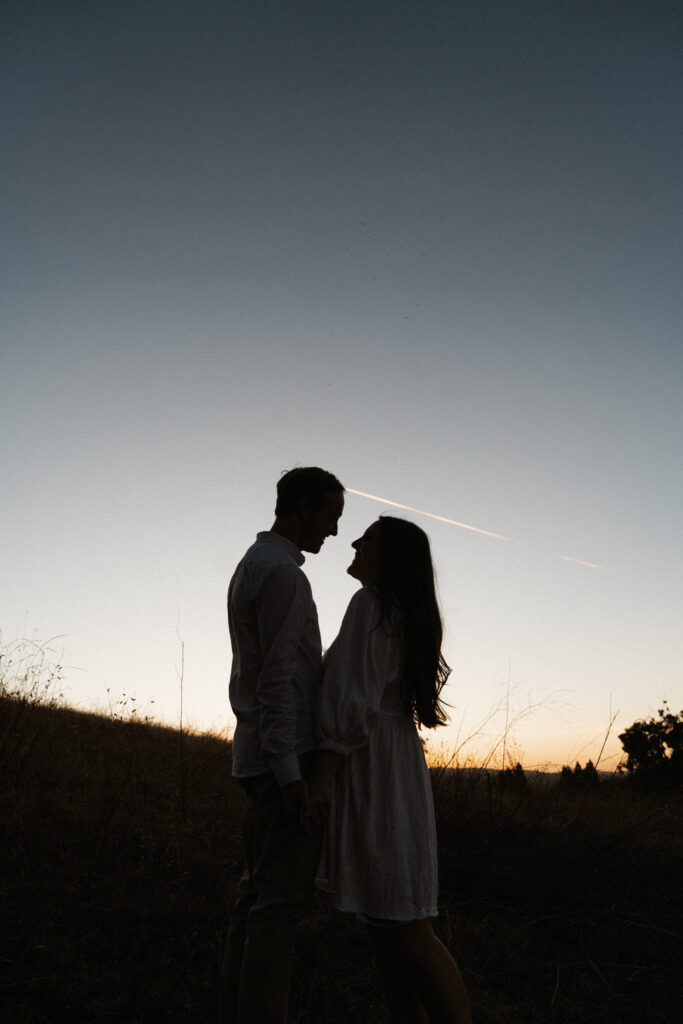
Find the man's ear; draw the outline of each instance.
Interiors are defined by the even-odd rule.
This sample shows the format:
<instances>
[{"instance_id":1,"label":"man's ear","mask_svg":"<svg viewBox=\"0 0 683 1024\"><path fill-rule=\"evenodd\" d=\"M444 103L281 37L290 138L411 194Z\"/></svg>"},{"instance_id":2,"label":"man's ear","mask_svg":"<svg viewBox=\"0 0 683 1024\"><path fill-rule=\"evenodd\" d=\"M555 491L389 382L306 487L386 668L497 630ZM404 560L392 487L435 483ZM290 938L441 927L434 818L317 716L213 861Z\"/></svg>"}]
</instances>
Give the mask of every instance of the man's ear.
<instances>
[{"instance_id":1,"label":"man's ear","mask_svg":"<svg viewBox=\"0 0 683 1024\"><path fill-rule=\"evenodd\" d=\"M311 501L308 496L302 496L297 503L297 511L299 518L306 522L310 520L313 510Z\"/></svg>"}]
</instances>

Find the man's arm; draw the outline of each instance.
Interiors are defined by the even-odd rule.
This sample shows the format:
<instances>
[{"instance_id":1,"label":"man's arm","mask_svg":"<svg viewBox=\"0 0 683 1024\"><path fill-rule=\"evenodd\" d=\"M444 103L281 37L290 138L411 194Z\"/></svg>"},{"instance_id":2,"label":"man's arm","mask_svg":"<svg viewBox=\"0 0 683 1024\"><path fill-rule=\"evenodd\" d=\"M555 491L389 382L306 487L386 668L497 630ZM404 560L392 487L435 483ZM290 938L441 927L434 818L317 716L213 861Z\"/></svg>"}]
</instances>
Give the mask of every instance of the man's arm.
<instances>
[{"instance_id":1,"label":"man's arm","mask_svg":"<svg viewBox=\"0 0 683 1024\"><path fill-rule=\"evenodd\" d=\"M275 568L264 581L257 599L257 618L261 659L261 667L256 683L256 696L259 706L259 729L261 748L280 787L284 788L302 780L296 747L297 735L297 712L295 682L298 660L298 651L306 615L306 593L305 579L295 565L282 565ZM290 801L301 810L302 798L291 795ZM290 792L301 792L300 786Z\"/></svg>"}]
</instances>

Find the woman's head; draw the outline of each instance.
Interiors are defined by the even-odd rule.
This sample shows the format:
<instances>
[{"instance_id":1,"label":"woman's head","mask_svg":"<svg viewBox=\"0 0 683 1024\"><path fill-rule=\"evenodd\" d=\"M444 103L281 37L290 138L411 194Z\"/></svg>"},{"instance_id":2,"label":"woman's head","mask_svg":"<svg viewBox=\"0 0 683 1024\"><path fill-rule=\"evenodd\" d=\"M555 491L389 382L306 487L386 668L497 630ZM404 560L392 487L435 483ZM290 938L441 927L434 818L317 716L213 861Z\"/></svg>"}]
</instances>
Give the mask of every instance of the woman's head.
<instances>
[{"instance_id":1,"label":"woman's head","mask_svg":"<svg viewBox=\"0 0 683 1024\"><path fill-rule=\"evenodd\" d=\"M410 521L390 516L382 516L371 524L362 536L351 544L356 553L347 571L364 585L377 584L380 589L394 592L396 598L409 591L426 586L428 590L434 588L434 577L429 540L424 531Z\"/></svg>"},{"instance_id":2,"label":"woman's head","mask_svg":"<svg viewBox=\"0 0 683 1024\"><path fill-rule=\"evenodd\" d=\"M381 534L380 519L370 525L361 537L352 542L355 554L353 559L347 570L348 574L356 578L365 586L376 584L379 572L381 552L380 532Z\"/></svg>"},{"instance_id":3,"label":"woman's head","mask_svg":"<svg viewBox=\"0 0 683 1024\"><path fill-rule=\"evenodd\" d=\"M426 582L434 579L429 540L425 532L411 522L391 516L382 516L369 526L363 535L351 544L356 553L347 571L364 585L376 584L382 588L403 591L404 587L418 584L420 580Z\"/></svg>"},{"instance_id":4,"label":"woman's head","mask_svg":"<svg viewBox=\"0 0 683 1024\"><path fill-rule=\"evenodd\" d=\"M451 671L441 655L443 627L436 592L429 540L425 532L413 523L393 516L382 516L352 545L357 553L347 571L365 585L376 585L380 600L383 621L390 622L394 610L399 611L404 642L404 660L403 683L405 694L416 720L429 727L446 723L446 716L438 695Z\"/></svg>"}]
</instances>

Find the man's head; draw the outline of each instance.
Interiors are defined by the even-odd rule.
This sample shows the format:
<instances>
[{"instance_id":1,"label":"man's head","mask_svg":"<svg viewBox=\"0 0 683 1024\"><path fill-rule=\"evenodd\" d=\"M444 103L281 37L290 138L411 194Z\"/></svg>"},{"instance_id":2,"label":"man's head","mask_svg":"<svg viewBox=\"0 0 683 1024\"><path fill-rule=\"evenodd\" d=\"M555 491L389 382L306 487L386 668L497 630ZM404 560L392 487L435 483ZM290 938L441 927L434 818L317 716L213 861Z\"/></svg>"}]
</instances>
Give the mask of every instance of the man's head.
<instances>
[{"instance_id":1,"label":"man's head","mask_svg":"<svg viewBox=\"0 0 683 1024\"><path fill-rule=\"evenodd\" d=\"M344 503L344 487L334 475L317 467L300 467L284 473L277 485L276 523L275 528L293 541L303 551L318 553L326 537L337 533L337 523L343 511Z\"/></svg>"}]
</instances>

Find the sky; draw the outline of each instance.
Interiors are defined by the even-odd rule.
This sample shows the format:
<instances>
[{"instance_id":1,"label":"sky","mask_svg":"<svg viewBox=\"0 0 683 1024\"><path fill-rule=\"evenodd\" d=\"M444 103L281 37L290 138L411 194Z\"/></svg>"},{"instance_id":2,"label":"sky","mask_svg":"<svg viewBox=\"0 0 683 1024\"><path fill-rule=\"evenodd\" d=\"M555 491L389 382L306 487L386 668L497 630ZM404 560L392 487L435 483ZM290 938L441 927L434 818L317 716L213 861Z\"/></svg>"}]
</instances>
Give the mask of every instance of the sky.
<instances>
[{"instance_id":1,"label":"sky","mask_svg":"<svg viewBox=\"0 0 683 1024\"><path fill-rule=\"evenodd\" d=\"M474 761L505 755L532 767L596 760L614 716L600 766L615 767L621 749L616 735L637 719L683 706L683 335L683 135L683 9L673 1L346 0L248 0L8 0L0 16L1 206L0 413L3 510L0 626L4 647L22 637L45 643L64 666L62 690L69 703L85 710L130 710L177 726L182 705L184 725L231 734L226 591L233 568L258 531L272 526L277 477L294 465L322 465L350 488L338 535L306 562L327 647L357 584L346 573L353 541L383 511L410 517L430 535L446 629L451 726L428 736L433 749Z\"/></svg>"}]
</instances>

